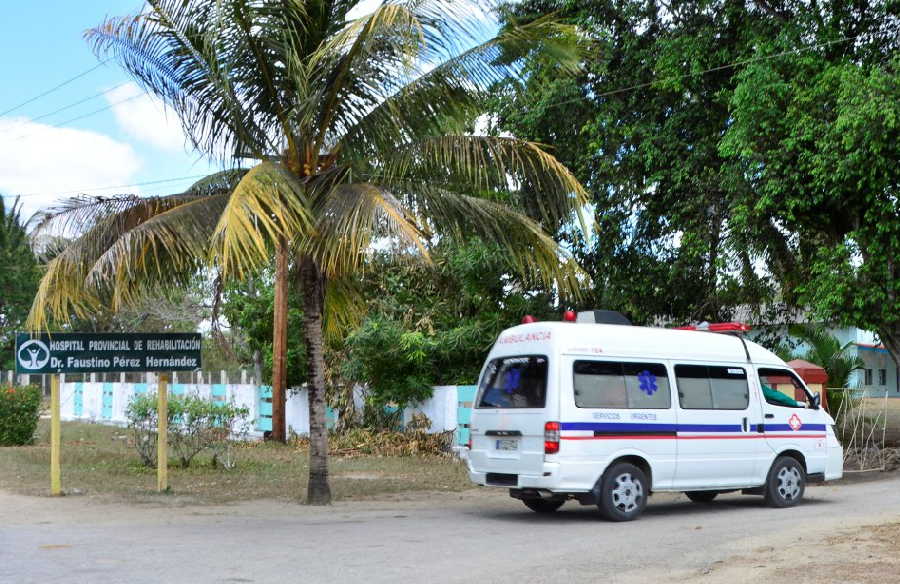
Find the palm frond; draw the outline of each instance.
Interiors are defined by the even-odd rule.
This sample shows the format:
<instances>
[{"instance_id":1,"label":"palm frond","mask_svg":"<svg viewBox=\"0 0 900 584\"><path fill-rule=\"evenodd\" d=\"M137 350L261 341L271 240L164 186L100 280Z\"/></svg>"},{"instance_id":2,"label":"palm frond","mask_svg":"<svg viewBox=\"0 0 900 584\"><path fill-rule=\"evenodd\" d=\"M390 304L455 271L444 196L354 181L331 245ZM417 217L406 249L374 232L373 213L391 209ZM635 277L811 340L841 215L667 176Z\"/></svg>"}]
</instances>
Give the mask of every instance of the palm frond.
<instances>
[{"instance_id":1,"label":"palm frond","mask_svg":"<svg viewBox=\"0 0 900 584\"><path fill-rule=\"evenodd\" d=\"M503 193L523 187L541 195L537 200L541 215L554 224L568 220L575 214L581 222L583 229L587 229L583 211L588 199L587 191L567 168L538 144L513 138L488 136L441 136L424 140L400 149L385 159L383 166L372 171L371 182L389 185L396 181L415 180L433 182L457 191L484 191Z\"/></svg>"},{"instance_id":2,"label":"palm frond","mask_svg":"<svg viewBox=\"0 0 900 584\"><path fill-rule=\"evenodd\" d=\"M414 209L424 224L447 236L460 240L474 236L482 238L499 246L508 254L518 274L530 281L551 290L556 288L563 297L580 298L582 287L588 283L589 278L571 257L537 222L508 206L483 198L457 193L426 182L408 182L403 185L403 199L408 209Z\"/></svg>"},{"instance_id":3,"label":"palm frond","mask_svg":"<svg viewBox=\"0 0 900 584\"><path fill-rule=\"evenodd\" d=\"M416 52L416 60L402 72L396 71L389 82L373 85L380 92L370 100L346 100L334 126L327 129L331 134L330 142L341 144L341 148L350 158L363 158L379 154L383 150L431 136L460 131L459 123L468 122L484 109L484 102L494 84L504 80L518 78L522 70L520 60L503 58L508 54L522 55L539 46L554 46L561 74L571 74L579 70L571 27L559 23L550 17L544 17L520 26L511 25L495 36L463 50L457 43L448 43L441 34L427 34L431 27L440 31L450 26L462 38L473 40L472 31L479 28L471 22L471 10L468 17L457 23L445 15L436 20L434 16L422 17L423 43Z\"/></svg>"},{"instance_id":4,"label":"palm frond","mask_svg":"<svg viewBox=\"0 0 900 584\"><path fill-rule=\"evenodd\" d=\"M259 164L246 173L234 189L221 215L213 235L212 259L221 266L224 275L239 277L268 262L275 242L282 237L290 239L301 234L309 234L314 227L304 184L281 164L266 161Z\"/></svg>"},{"instance_id":5,"label":"palm frond","mask_svg":"<svg viewBox=\"0 0 900 584\"><path fill-rule=\"evenodd\" d=\"M287 121L284 112L290 108L279 101L286 87L266 77L268 70L259 68L259 47L252 35L248 36L244 27L254 28L262 21L267 29L277 28L276 12L280 10L283 18L293 19L302 13L302 2L265 2L261 3L233 2L184 2L180 0L152 0L147 11L131 16L108 19L98 27L87 31L86 36L97 54L116 58L143 88L157 96L178 115L185 133L196 148L208 154L229 155L232 161L250 152L258 159L282 146L271 135L284 136ZM271 45L265 56L270 63L279 60Z\"/></svg>"},{"instance_id":6,"label":"palm frond","mask_svg":"<svg viewBox=\"0 0 900 584\"><path fill-rule=\"evenodd\" d=\"M189 201L157 214L121 235L94 263L86 275L87 284L98 289L110 288L113 294L112 305L114 309L137 304L141 300L156 293L176 287L198 273L207 264L210 239L230 195L229 189Z\"/></svg>"},{"instance_id":7,"label":"palm frond","mask_svg":"<svg viewBox=\"0 0 900 584\"><path fill-rule=\"evenodd\" d=\"M359 324L365 316L367 306L356 279L351 276L342 278L330 279L326 282L324 317L324 334L327 340L334 342L340 342L347 333Z\"/></svg>"},{"instance_id":8,"label":"palm frond","mask_svg":"<svg viewBox=\"0 0 900 584\"><path fill-rule=\"evenodd\" d=\"M52 321L68 322L72 316L86 316L91 309L99 305L100 301L96 294L85 285L88 262L83 262L76 251L69 247L50 261L46 266L25 325L29 331L48 330Z\"/></svg>"},{"instance_id":9,"label":"palm frond","mask_svg":"<svg viewBox=\"0 0 900 584\"><path fill-rule=\"evenodd\" d=\"M298 238L295 245L303 253L312 256L330 278L339 277L362 268L366 256L374 243L387 242L396 247L408 250L424 260L428 260L428 252L424 244L423 234L416 224L415 218L392 193L385 189L369 183L355 183L336 186L317 199L313 210L316 218L315 230L307 236Z\"/></svg>"},{"instance_id":10,"label":"palm frond","mask_svg":"<svg viewBox=\"0 0 900 584\"><path fill-rule=\"evenodd\" d=\"M186 192L165 196L144 198L132 195L109 197L74 197L36 216L32 237L51 236L61 240L47 266L29 316L29 326L43 327L53 320L65 322L73 315L82 316L92 307L103 305L117 307L183 284L197 271L208 256L209 238L233 185L246 171L232 170L213 174L195 183Z\"/></svg>"}]
</instances>

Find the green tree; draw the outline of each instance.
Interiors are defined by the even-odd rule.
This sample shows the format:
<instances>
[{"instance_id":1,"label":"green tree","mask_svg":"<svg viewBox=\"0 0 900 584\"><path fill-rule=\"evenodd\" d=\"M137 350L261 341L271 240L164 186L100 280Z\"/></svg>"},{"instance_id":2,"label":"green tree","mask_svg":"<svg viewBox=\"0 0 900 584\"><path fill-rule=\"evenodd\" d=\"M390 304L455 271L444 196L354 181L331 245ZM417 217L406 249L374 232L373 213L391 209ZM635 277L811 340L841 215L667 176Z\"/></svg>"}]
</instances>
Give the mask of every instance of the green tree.
<instances>
[{"instance_id":1,"label":"green tree","mask_svg":"<svg viewBox=\"0 0 900 584\"><path fill-rule=\"evenodd\" d=\"M734 214L739 223L767 220L778 226L770 238L790 261L769 263L774 274L823 320L876 330L896 363L900 365L900 245L900 89L900 7L895 3L861 3L786 4L788 18L779 37L757 44L757 55L785 52L802 42L819 47L752 63L740 72L730 102L731 123L722 141L721 152L740 164L751 189L736 204Z\"/></svg>"},{"instance_id":2,"label":"green tree","mask_svg":"<svg viewBox=\"0 0 900 584\"><path fill-rule=\"evenodd\" d=\"M371 298L367 318L348 336L341 369L347 379L368 385L372 400L381 404L391 402L402 405L428 398L434 385L475 383L487 352L502 330L519 323L526 313L541 319L559 319L558 299L551 292L541 289L540 284L518 275L502 247L476 239L461 242L446 238L430 250L434 262L429 265L390 266L390 257L375 257L380 268L373 270L366 277L366 297Z\"/></svg>"},{"instance_id":3,"label":"green tree","mask_svg":"<svg viewBox=\"0 0 900 584\"><path fill-rule=\"evenodd\" d=\"M240 337L237 344L236 356L244 365L257 366L255 361L258 355L261 378L271 380L273 371L273 328L275 304L274 283L274 274L269 270L243 281L230 283L224 291L221 303L221 313L236 336ZM287 341L286 360L288 364L285 383L288 388L300 387L307 380L306 369L306 353L302 335L289 335ZM297 306L290 306L288 317L288 330L302 330L303 315ZM299 292L294 281L291 292L295 294Z\"/></svg>"},{"instance_id":4,"label":"green tree","mask_svg":"<svg viewBox=\"0 0 900 584\"><path fill-rule=\"evenodd\" d=\"M483 108L488 85L521 71L517 60L497 59L502 54L543 50L564 57L569 31L548 18L504 29L499 35L482 42L488 28L482 10L467 2L400 0L384 2L370 14L354 18L347 14L357 2L281 0L227 0L216 2L153 0L137 15L111 19L87 34L98 53L116 58L146 89L163 99L178 114L187 136L200 151L223 158L231 169L246 158L260 161L251 170L225 170L182 194L166 197L80 198L47 213L39 228L77 226L84 234L49 264L34 303L31 325L40 328L51 315L66 316L106 301L117 307L151 291L188 283L209 260L228 278L243 278L275 260L274 361L274 407L283 407L290 265L299 278L310 407L310 459L307 501L318 504L328 503L323 316L346 313L325 308L359 298L348 290L375 245L386 244L396 257L428 260L428 245L441 236L479 235L503 247L518 271L566 292L576 288L575 267L538 223L505 204L513 187L541 192L545 219L553 224L579 210L586 200L582 187L561 163L534 143L515 139L463 134Z\"/></svg>"},{"instance_id":5,"label":"green tree","mask_svg":"<svg viewBox=\"0 0 900 584\"><path fill-rule=\"evenodd\" d=\"M729 122L729 97L734 87L733 70L724 69L703 75L702 71L742 59L753 50L749 33L767 18L749 3L729 1L664 2L655 0L532 0L509 5L509 21L528 20L556 12L581 29L585 63L582 76L557 76L554 65L535 57L528 60L528 78L506 82L495 103L497 129L523 138L553 144L556 156L574 172L590 192L601 237L582 238L577 232L565 234L582 266L593 276L594 290L584 298L584 306L618 309L644 324L664 315L681 320L727 320L735 306L773 293L772 282L757 273L753 247L747 242L755 231L731 223L731 208L749 187L739 165L719 151L720 139Z\"/></svg>"},{"instance_id":6,"label":"green tree","mask_svg":"<svg viewBox=\"0 0 900 584\"><path fill-rule=\"evenodd\" d=\"M21 207L17 199L11 206L7 205L5 198L0 198L0 350L2 354L0 361L0 369L14 369L14 355L15 331L22 329L38 284L39 276L38 262L33 252L21 216Z\"/></svg>"}]
</instances>

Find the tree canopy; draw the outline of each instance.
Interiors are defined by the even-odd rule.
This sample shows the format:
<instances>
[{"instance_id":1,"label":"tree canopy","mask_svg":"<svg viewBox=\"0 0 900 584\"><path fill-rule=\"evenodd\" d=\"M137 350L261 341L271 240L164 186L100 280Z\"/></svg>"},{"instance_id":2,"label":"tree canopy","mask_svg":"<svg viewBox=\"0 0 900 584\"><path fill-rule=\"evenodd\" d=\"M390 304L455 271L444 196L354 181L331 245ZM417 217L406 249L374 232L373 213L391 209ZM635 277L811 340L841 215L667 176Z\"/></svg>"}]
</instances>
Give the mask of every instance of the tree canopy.
<instances>
[{"instance_id":1,"label":"tree canopy","mask_svg":"<svg viewBox=\"0 0 900 584\"><path fill-rule=\"evenodd\" d=\"M32 250L21 216L21 206L17 200L9 205L6 198L0 197L0 349L2 353L0 360L0 370L14 369L14 355L15 332L22 329L35 293L40 274L38 262Z\"/></svg>"},{"instance_id":2,"label":"tree canopy","mask_svg":"<svg viewBox=\"0 0 900 584\"><path fill-rule=\"evenodd\" d=\"M568 0L509 3L510 23L556 12L580 27L586 48L584 74L576 78L555 78L553 70L538 59L529 59L527 81L505 83L495 105L497 130L555 145L555 153L588 187L602 236L593 240L573 238L573 251L594 279L594 293L586 302L627 311L639 323L661 316L677 320L727 319L738 304L756 306L764 319L768 310L801 307L823 320L876 330L896 358L900 357L897 296L900 280L895 263L898 241L898 50L900 4L879 2L751 2L720 0L673 2L623 0L591 2Z\"/></svg>"}]
</instances>

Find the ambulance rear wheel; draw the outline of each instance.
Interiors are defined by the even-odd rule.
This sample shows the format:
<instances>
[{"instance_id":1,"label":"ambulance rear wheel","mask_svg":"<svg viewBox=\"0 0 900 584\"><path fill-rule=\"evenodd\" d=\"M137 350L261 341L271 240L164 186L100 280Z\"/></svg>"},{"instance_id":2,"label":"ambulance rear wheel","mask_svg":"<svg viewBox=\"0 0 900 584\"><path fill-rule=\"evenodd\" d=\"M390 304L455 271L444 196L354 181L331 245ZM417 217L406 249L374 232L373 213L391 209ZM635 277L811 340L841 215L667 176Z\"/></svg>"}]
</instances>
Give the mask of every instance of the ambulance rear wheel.
<instances>
[{"instance_id":1,"label":"ambulance rear wheel","mask_svg":"<svg viewBox=\"0 0 900 584\"><path fill-rule=\"evenodd\" d=\"M526 499L521 500L529 509L535 512L543 514L552 513L559 509L564 504L564 500L527 499Z\"/></svg>"},{"instance_id":2,"label":"ambulance rear wheel","mask_svg":"<svg viewBox=\"0 0 900 584\"><path fill-rule=\"evenodd\" d=\"M793 506L800 502L805 492L806 476L804 468L795 458L788 456L783 456L776 459L769 471L765 487L764 494L766 504L773 507L788 507Z\"/></svg>"},{"instance_id":3,"label":"ambulance rear wheel","mask_svg":"<svg viewBox=\"0 0 900 584\"><path fill-rule=\"evenodd\" d=\"M595 488L595 494L598 507L603 517L611 521L629 521L637 518L643 511L646 505L649 492L649 483L644 472L635 465L623 462L614 465L605 472Z\"/></svg>"},{"instance_id":4,"label":"ambulance rear wheel","mask_svg":"<svg viewBox=\"0 0 900 584\"><path fill-rule=\"evenodd\" d=\"M716 491L689 491L684 493L692 502L699 503L710 503L716 498L719 493Z\"/></svg>"}]
</instances>

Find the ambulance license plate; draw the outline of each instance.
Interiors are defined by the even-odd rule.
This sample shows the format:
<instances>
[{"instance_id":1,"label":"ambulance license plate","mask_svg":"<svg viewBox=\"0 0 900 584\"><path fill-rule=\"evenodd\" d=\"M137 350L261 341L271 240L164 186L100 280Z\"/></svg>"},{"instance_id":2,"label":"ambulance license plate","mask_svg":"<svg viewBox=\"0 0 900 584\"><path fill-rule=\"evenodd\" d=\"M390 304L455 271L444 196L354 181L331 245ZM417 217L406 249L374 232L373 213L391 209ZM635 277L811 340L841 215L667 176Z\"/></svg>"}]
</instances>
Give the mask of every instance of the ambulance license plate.
<instances>
[{"instance_id":1,"label":"ambulance license plate","mask_svg":"<svg viewBox=\"0 0 900 584\"><path fill-rule=\"evenodd\" d=\"M513 451L518 449L518 439L497 439L496 442L496 450Z\"/></svg>"}]
</instances>

